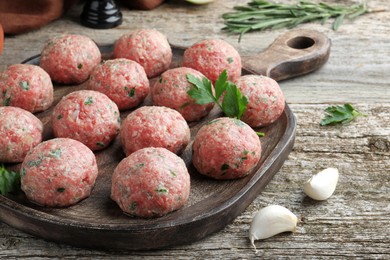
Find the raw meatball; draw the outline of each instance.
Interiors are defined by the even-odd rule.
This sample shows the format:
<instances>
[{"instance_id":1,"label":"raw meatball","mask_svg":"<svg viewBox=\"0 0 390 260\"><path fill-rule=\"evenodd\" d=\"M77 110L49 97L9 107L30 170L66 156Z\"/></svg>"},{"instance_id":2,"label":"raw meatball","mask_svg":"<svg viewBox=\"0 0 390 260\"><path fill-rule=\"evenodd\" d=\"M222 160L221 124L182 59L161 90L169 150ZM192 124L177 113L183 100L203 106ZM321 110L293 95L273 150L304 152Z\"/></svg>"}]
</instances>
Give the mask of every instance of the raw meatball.
<instances>
[{"instance_id":1,"label":"raw meatball","mask_svg":"<svg viewBox=\"0 0 390 260\"><path fill-rule=\"evenodd\" d=\"M74 139L81 142L94 151L105 148L117 135L119 133L120 123L119 111L117 105L104 94L96 91L86 90L79 90L71 93L63 97L53 110L52 118L53 132L56 137L65 137Z\"/></svg>"},{"instance_id":2,"label":"raw meatball","mask_svg":"<svg viewBox=\"0 0 390 260\"><path fill-rule=\"evenodd\" d=\"M207 39L196 43L185 51L183 57L183 66L192 68L201 72L210 80L214 83L223 70L227 69L228 79L232 81L241 76L241 58L239 54L235 49L235 48L225 41L218 39Z\"/></svg>"},{"instance_id":3,"label":"raw meatball","mask_svg":"<svg viewBox=\"0 0 390 260\"><path fill-rule=\"evenodd\" d=\"M29 200L42 206L57 207L63 207L72 205L89 196L96 180L98 172L95 156L91 150L81 143L75 140L66 138L56 138L41 143L29 152L22 164L20 173L21 177L21 187Z\"/></svg>"},{"instance_id":4,"label":"raw meatball","mask_svg":"<svg viewBox=\"0 0 390 260\"><path fill-rule=\"evenodd\" d=\"M49 74L41 68L39 66L26 64L16 64L11 66L0 75L0 106L17 106L33 113L48 109L53 104L53 87Z\"/></svg>"},{"instance_id":5,"label":"raw meatball","mask_svg":"<svg viewBox=\"0 0 390 260\"><path fill-rule=\"evenodd\" d=\"M256 166L260 159L261 155L261 146L259 138L253 129L243 122L237 119L223 117L214 120L201 127L195 138L193 145L193 164L200 174L209 176L216 179L234 179L243 177L249 174L252 169Z\"/></svg>"},{"instance_id":6,"label":"raw meatball","mask_svg":"<svg viewBox=\"0 0 390 260\"><path fill-rule=\"evenodd\" d=\"M196 104L194 99L191 98L187 93L194 86L188 82L186 75L191 74L197 77L201 80L204 76L203 74L193 69L184 67L170 69L163 73L159 79L154 85L152 89L152 97L154 105L169 107L176 110L181 113L184 118L188 121L195 121L207 115L214 105L214 103L205 104L205 105Z\"/></svg>"},{"instance_id":7,"label":"raw meatball","mask_svg":"<svg viewBox=\"0 0 390 260\"><path fill-rule=\"evenodd\" d=\"M180 113L175 110L166 107L152 106L144 106L130 113L124 121L120 133L121 141L124 151L127 156L136 151L142 148L149 147L163 147L175 153L180 153L186 147L190 140L190 130L187 123Z\"/></svg>"},{"instance_id":8,"label":"raw meatball","mask_svg":"<svg viewBox=\"0 0 390 260\"><path fill-rule=\"evenodd\" d=\"M30 112L17 107L0 107L0 162L13 163L18 162L22 162L28 151L37 145L42 141L43 125L41 121Z\"/></svg>"},{"instance_id":9,"label":"raw meatball","mask_svg":"<svg viewBox=\"0 0 390 260\"><path fill-rule=\"evenodd\" d=\"M41 53L40 65L50 76L52 80L58 83L69 84L78 84L87 80L93 68L101 62L101 54L99 49L95 43L88 37L80 35L71 35L65 35L53 38L45 45Z\"/></svg>"},{"instance_id":10,"label":"raw meatball","mask_svg":"<svg viewBox=\"0 0 390 260\"><path fill-rule=\"evenodd\" d=\"M114 49L114 58L126 58L137 62L144 67L146 73L149 78L156 76L167 70L172 60L172 50L165 35L154 29L142 29L122 35L115 44Z\"/></svg>"},{"instance_id":11,"label":"raw meatball","mask_svg":"<svg viewBox=\"0 0 390 260\"><path fill-rule=\"evenodd\" d=\"M150 147L139 150L122 160L115 169L112 179L111 197L120 207L124 212L134 216L144 217L145 218L158 217L181 208L188 200L190 189L190 177L185 164L183 160L175 154L163 148L154 148Z\"/></svg>"},{"instance_id":12,"label":"raw meatball","mask_svg":"<svg viewBox=\"0 0 390 260\"><path fill-rule=\"evenodd\" d=\"M278 119L283 112L285 107L285 101L283 93L276 81L269 77L256 75L247 75L242 77L241 77L235 82L242 94L248 97L249 103L246 110L241 118L241 120L245 122L252 127L257 127L269 125Z\"/></svg>"},{"instance_id":13,"label":"raw meatball","mask_svg":"<svg viewBox=\"0 0 390 260\"><path fill-rule=\"evenodd\" d=\"M109 60L99 65L93 70L88 83L87 88L91 90L95 90L106 94L109 98L115 102L120 110L129 109L138 105L145 99L149 92L149 81L143 67L134 61L122 58L120 59Z\"/></svg>"}]
</instances>

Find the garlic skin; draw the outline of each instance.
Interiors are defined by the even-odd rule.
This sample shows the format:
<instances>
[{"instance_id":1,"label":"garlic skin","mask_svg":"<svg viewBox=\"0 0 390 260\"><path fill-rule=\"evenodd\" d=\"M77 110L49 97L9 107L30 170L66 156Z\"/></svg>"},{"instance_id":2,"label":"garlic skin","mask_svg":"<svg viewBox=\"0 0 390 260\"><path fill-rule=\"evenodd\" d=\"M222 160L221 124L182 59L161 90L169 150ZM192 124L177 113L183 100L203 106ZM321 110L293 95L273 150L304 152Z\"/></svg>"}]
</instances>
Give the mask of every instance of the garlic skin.
<instances>
[{"instance_id":1,"label":"garlic skin","mask_svg":"<svg viewBox=\"0 0 390 260\"><path fill-rule=\"evenodd\" d=\"M325 200L329 198L335 191L339 176L339 171L335 168L328 168L312 176L303 186L305 194L311 198L315 200Z\"/></svg>"},{"instance_id":2,"label":"garlic skin","mask_svg":"<svg viewBox=\"0 0 390 260\"><path fill-rule=\"evenodd\" d=\"M265 239L273 236L280 233L289 231L294 232L298 223L298 219L296 215L286 208L282 206L276 205L270 205L263 208L256 213L252 220L249 232L249 238L253 247L256 249L254 242L254 240Z\"/></svg>"}]
</instances>

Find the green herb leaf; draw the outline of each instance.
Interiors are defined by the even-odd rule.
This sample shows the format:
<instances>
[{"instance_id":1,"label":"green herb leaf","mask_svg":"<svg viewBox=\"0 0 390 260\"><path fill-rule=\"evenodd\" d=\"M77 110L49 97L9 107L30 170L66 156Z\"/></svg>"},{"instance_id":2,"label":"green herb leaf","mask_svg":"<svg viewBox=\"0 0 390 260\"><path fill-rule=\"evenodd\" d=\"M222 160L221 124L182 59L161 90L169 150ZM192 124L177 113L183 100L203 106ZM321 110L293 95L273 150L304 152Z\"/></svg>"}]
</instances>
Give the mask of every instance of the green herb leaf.
<instances>
[{"instance_id":1,"label":"green herb leaf","mask_svg":"<svg viewBox=\"0 0 390 260\"><path fill-rule=\"evenodd\" d=\"M40 157L39 158L35 160L29 161L26 163L28 167L39 167L42 163L43 159L44 158Z\"/></svg>"},{"instance_id":2,"label":"green herb leaf","mask_svg":"<svg viewBox=\"0 0 390 260\"><path fill-rule=\"evenodd\" d=\"M0 170L0 194L5 195L18 191L20 187L20 174L12 171L8 171L4 166L5 165L1 165Z\"/></svg>"},{"instance_id":3,"label":"green herb leaf","mask_svg":"<svg viewBox=\"0 0 390 260\"><path fill-rule=\"evenodd\" d=\"M344 124L349 122L355 119L356 117L361 116L365 116L367 115L361 113L357 110L350 104L345 104L342 106L331 106L326 108L325 110L326 114L324 118L321 120L320 125L324 126L325 125Z\"/></svg>"},{"instance_id":4,"label":"green herb leaf","mask_svg":"<svg viewBox=\"0 0 390 260\"><path fill-rule=\"evenodd\" d=\"M187 92L189 96L196 100L197 105L198 104L206 104L211 103L216 101L212 91L212 86L211 81L204 77L202 80L190 74L186 75L188 81L195 86Z\"/></svg>"},{"instance_id":5,"label":"green herb leaf","mask_svg":"<svg viewBox=\"0 0 390 260\"><path fill-rule=\"evenodd\" d=\"M128 97L133 97L134 96L136 91L135 87L131 88L131 89L128 93Z\"/></svg>"},{"instance_id":6,"label":"green herb leaf","mask_svg":"<svg viewBox=\"0 0 390 260\"><path fill-rule=\"evenodd\" d=\"M29 83L26 81L21 81L19 84L19 85L22 89L27 91L28 89L29 91Z\"/></svg>"},{"instance_id":7,"label":"green herb leaf","mask_svg":"<svg viewBox=\"0 0 390 260\"><path fill-rule=\"evenodd\" d=\"M96 145L101 147L105 147L105 146L104 142L97 142Z\"/></svg>"},{"instance_id":8,"label":"green herb leaf","mask_svg":"<svg viewBox=\"0 0 390 260\"><path fill-rule=\"evenodd\" d=\"M82 69L83 66L80 62L77 67L78 69Z\"/></svg>"},{"instance_id":9,"label":"green herb leaf","mask_svg":"<svg viewBox=\"0 0 390 260\"><path fill-rule=\"evenodd\" d=\"M59 188L57 188L57 192L60 192L61 193L65 191L65 188L61 187Z\"/></svg>"},{"instance_id":10,"label":"green herb leaf","mask_svg":"<svg viewBox=\"0 0 390 260\"><path fill-rule=\"evenodd\" d=\"M323 23L330 18L335 18L332 29L336 30L340 27L345 17L352 19L364 14L370 12L365 3L347 6L326 4L321 2L317 3L313 3L306 0L302 0L297 3L288 4L286 3L274 3L262 0L255 0L250 2L245 6L234 6L235 11L223 14L222 17L225 21L225 27L222 29L234 33L240 34L239 41L244 33L251 31L284 28L291 28L303 23L318 21Z\"/></svg>"},{"instance_id":11,"label":"green herb leaf","mask_svg":"<svg viewBox=\"0 0 390 260\"><path fill-rule=\"evenodd\" d=\"M224 96L222 104L222 109L227 116L231 117L235 117L239 120L245 111L247 105L249 101L247 97L242 95L240 91L237 86L230 82L228 82L226 89L226 93Z\"/></svg>"},{"instance_id":12,"label":"green herb leaf","mask_svg":"<svg viewBox=\"0 0 390 260\"><path fill-rule=\"evenodd\" d=\"M189 96L195 100L197 104L205 104L215 102L222 110L228 117L234 117L240 119L244 112L249 101L247 97L242 95L241 91L239 89L234 83L227 81L228 77L226 70L224 70L219 76L215 84L215 96L212 90L212 85L210 80L205 77L201 80L190 74L187 75L187 80L195 86L187 92ZM224 94L222 104L219 102L219 98Z\"/></svg>"},{"instance_id":13,"label":"green herb leaf","mask_svg":"<svg viewBox=\"0 0 390 260\"><path fill-rule=\"evenodd\" d=\"M221 171L225 171L229 169L231 167L227 164L223 164L221 167Z\"/></svg>"},{"instance_id":14,"label":"green herb leaf","mask_svg":"<svg viewBox=\"0 0 390 260\"><path fill-rule=\"evenodd\" d=\"M215 99L218 100L219 100L220 96L225 92L227 84L228 75L226 70L222 70L224 71L221 73L216 81L215 86Z\"/></svg>"},{"instance_id":15,"label":"green herb leaf","mask_svg":"<svg viewBox=\"0 0 390 260\"><path fill-rule=\"evenodd\" d=\"M334 31L338 30L338 29L341 25L344 19L345 15L346 14L342 14L338 16L335 20L333 24L333 30L336 30Z\"/></svg>"},{"instance_id":16,"label":"green herb leaf","mask_svg":"<svg viewBox=\"0 0 390 260\"><path fill-rule=\"evenodd\" d=\"M11 103L11 97L8 98L3 101L3 105L5 106L9 106Z\"/></svg>"},{"instance_id":17,"label":"green herb leaf","mask_svg":"<svg viewBox=\"0 0 390 260\"><path fill-rule=\"evenodd\" d=\"M88 105L93 104L93 97L88 97L84 102L85 105Z\"/></svg>"},{"instance_id":18,"label":"green herb leaf","mask_svg":"<svg viewBox=\"0 0 390 260\"><path fill-rule=\"evenodd\" d=\"M256 131L257 136L262 137L266 136L265 135L265 133L263 132L258 132Z\"/></svg>"},{"instance_id":19,"label":"green herb leaf","mask_svg":"<svg viewBox=\"0 0 390 260\"><path fill-rule=\"evenodd\" d=\"M56 158L61 158L62 154L62 152L61 148L58 148L49 152L49 156Z\"/></svg>"},{"instance_id":20,"label":"green herb leaf","mask_svg":"<svg viewBox=\"0 0 390 260\"><path fill-rule=\"evenodd\" d=\"M164 188L166 187L159 186L155 191L158 193L163 194L167 194L168 193L168 189Z\"/></svg>"},{"instance_id":21,"label":"green herb leaf","mask_svg":"<svg viewBox=\"0 0 390 260\"><path fill-rule=\"evenodd\" d=\"M137 202L132 202L130 205L130 209L131 211L135 211L137 207Z\"/></svg>"}]
</instances>

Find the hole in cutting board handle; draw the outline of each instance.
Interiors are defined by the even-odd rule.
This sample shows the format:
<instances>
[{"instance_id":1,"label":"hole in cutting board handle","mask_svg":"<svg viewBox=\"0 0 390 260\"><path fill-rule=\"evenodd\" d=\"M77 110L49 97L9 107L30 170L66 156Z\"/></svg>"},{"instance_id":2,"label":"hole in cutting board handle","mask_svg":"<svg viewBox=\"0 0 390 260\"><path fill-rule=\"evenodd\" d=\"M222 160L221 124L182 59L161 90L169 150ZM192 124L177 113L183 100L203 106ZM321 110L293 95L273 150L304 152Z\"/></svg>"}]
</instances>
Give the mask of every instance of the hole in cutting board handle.
<instances>
[{"instance_id":1,"label":"hole in cutting board handle","mask_svg":"<svg viewBox=\"0 0 390 260\"><path fill-rule=\"evenodd\" d=\"M309 37L303 36L298 36L288 40L287 44L290 48L297 49L305 49L309 48L315 44L315 40Z\"/></svg>"}]
</instances>

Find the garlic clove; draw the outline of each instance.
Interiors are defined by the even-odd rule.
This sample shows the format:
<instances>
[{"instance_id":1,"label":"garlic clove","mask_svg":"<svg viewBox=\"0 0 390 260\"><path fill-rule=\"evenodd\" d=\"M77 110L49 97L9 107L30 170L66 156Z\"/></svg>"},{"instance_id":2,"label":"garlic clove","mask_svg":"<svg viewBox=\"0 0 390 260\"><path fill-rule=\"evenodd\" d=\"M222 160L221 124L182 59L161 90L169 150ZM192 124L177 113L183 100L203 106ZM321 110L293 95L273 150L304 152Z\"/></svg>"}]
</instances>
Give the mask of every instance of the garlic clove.
<instances>
[{"instance_id":1,"label":"garlic clove","mask_svg":"<svg viewBox=\"0 0 390 260\"><path fill-rule=\"evenodd\" d=\"M207 4L212 2L215 0L186 0L186 1L191 3L194 4L202 5L203 4Z\"/></svg>"},{"instance_id":2,"label":"garlic clove","mask_svg":"<svg viewBox=\"0 0 390 260\"><path fill-rule=\"evenodd\" d=\"M329 198L334 192L338 181L339 175L338 169L334 168L328 168L312 176L304 185L304 190L305 194L313 199L318 200L325 200Z\"/></svg>"},{"instance_id":3,"label":"garlic clove","mask_svg":"<svg viewBox=\"0 0 390 260\"><path fill-rule=\"evenodd\" d=\"M249 238L253 247L256 249L254 242L254 240L265 239L273 236L280 233L290 231L292 232L295 231L298 221L298 217L286 208L278 205L271 205L266 207L265 207L258 211L253 218L250 228L249 233Z\"/></svg>"}]
</instances>

